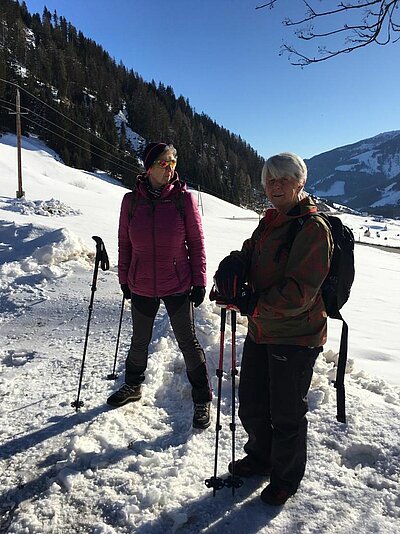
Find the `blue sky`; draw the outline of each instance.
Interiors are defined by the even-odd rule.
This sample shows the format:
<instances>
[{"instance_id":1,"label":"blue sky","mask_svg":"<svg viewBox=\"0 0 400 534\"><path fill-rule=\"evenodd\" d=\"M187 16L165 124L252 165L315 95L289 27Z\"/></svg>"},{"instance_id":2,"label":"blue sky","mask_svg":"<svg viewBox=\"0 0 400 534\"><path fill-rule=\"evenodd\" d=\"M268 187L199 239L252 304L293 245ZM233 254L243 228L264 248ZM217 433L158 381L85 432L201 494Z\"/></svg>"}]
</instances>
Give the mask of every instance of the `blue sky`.
<instances>
[{"instance_id":1,"label":"blue sky","mask_svg":"<svg viewBox=\"0 0 400 534\"><path fill-rule=\"evenodd\" d=\"M370 46L357 52L303 68L292 66L285 56L278 56L282 41L297 43L292 31L280 24L285 14L283 6L293 5L299 15L302 11L300 0L280 0L276 9L255 10L260 0L124 0L26 0L29 11L42 13L44 5L52 12L56 10L87 36L100 44L119 62L132 69L148 81L154 80L172 86L177 96L182 94L199 113L204 112L221 125L242 137L264 157L283 151L293 151L306 158L387 131L400 129L399 68L400 44L385 46ZM337 4L329 0L326 5Z\"/></svg>"}]
</instances>

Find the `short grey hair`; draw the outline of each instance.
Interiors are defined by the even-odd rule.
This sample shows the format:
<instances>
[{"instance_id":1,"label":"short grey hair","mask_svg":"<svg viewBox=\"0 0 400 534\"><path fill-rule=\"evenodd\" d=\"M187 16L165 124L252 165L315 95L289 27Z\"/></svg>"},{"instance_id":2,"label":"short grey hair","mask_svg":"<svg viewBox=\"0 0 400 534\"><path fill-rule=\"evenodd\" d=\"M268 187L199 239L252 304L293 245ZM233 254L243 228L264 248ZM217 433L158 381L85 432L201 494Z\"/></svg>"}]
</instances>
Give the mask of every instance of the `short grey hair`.
<instances>
[{"instance_id":1,"label":"short grey hair","mask_svg":"<svg viewBox=\"0 0 400 534\"><path fill-rule=\"evenodd\" d=\"M266 186L267 177L277 178L286 177L290 177L296 180L304 186L307 179L307 168L303 159L299 156L290 152L285 152L273 156L266 160L263 167L261 175L261 182L264 187Z\"/></svg>"},{"instance_id":2,"label":"short grey hair","mask_svg":"<svg viewBox=\"0 0 400 534\"><path fill-rule=\"evenodd\" d=\"M174 157L177 159L177 149L172 145L174 144L168 144L165 148L162 154L163 154L167 151L171 151Z\"/></svg>"}]
</instances>

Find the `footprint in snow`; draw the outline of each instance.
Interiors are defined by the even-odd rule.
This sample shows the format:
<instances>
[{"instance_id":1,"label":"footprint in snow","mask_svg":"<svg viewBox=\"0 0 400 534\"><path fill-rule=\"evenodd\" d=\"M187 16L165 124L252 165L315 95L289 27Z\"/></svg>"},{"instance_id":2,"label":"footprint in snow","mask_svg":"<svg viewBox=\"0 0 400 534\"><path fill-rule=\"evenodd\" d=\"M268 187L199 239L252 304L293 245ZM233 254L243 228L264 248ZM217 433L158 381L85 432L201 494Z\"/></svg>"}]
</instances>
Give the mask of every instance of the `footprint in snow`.
<instances>
[{"instance_id":1,"label":"footprint in snow","mask_svg":"<svg viewBox=\"0 0 400 534\"><path fill-rule=\"evenodd\" d=\"M7 354L3 362L7 367L23 366L30 361L34 359L37 354L35 351L28 351L21 349L23 350L11 350L7 351Z\"/></svg>"},{"instance_id":2,"label":"footprint in snow","mask_svg":"<svg viewBox=\"0 0 400 534\"><path fill-rule=\"evenodd\" d=\"M373 467L376 463L378 459L381 454L381 450L379 448L366 444L360 443L351 445L342 453L343 464L350 469L355 469L360 467Z\"/></svg>"}]
</instances>

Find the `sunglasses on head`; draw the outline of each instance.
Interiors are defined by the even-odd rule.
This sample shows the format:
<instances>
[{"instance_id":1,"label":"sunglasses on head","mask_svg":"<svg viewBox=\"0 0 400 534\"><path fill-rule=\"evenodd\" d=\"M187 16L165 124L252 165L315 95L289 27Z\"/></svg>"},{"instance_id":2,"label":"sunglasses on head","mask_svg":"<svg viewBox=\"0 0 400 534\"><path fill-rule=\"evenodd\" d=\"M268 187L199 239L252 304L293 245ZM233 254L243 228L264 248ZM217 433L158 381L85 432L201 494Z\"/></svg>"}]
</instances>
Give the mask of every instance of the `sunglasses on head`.
<instances>
[{"instance_id":1,"label":"sunglasses on head","mask_svg":"<svg viewBox=\"0 0 400 534\"><path fill-rule=\"evenodd\" d=\"M156 160L154 163L158 165L160 167L164 169L168 168L169 166L172 170L173 169L176 167L177 161L175 160Z\"/></svg>"}]
</instances>

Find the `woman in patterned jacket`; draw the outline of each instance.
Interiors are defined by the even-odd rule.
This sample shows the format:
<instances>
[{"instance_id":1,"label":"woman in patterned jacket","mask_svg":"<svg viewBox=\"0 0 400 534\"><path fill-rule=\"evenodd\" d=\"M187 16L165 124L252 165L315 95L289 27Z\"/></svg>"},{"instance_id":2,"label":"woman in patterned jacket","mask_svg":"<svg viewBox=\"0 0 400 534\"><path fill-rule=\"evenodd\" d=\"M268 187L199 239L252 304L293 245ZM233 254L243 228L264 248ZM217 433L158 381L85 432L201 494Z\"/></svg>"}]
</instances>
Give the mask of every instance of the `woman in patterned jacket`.
<instances>
[{"instance_id":1,"label":"woman in patterned jacket","mask_svg":"<svg viewBox=\"0 0 400 534\"><path fill-rule=\"evenodd\" d=\"M324 221L318 217L316 206L303 189L308 175L306 165L300 157L291 153L282 153L268 159L264 165L261 179L268 198L272 205L251 237L244 242L241 251L234 251L221 262L215 277L218 293L227 302L235 302L248 314L248 333L244 344L241 366L239 392L239 416L249 438L243 449L248 455L235 462L234 474L244 477L259 475L270 476L270 482L261 493L262 500L269 505L282 505L296 492L304 474L306 464L307 406L306 396L310 385L315 361L327 337L327 316L320 289L329 269L333 246L330 232ZM294 232L293 227L300 224L301 228ZM243 292L243 284L251 290Z\"/></svg>"},{"instance_id":2,"label":"woman in patterned jacket","mask_svg":"<svg viewBox=\"0 0 400 534\"><path fill-rule=\"evenodd\" d=\"M194 404L193 427L206 429L210 424L210 408L211 394L204 352L196 338L193 317L193 305L198 306L204 301L206 281L206 262L201 218L194 197L180 180L176 171L177 151L173 146L162 143L150 143L144 150L143 159L146 172L138 177L135 190L125 195L122 201L118 237L119 250L118 269L119 281L125 298L131 300L132 315L134 327L131 345L126 361L125 382L122 387L108 398L107 403L115 408L141 398L148 356L148 346L151 340L154 321L162 299L170 319L172 328L185 360L187 375L192 388L192 396Z\"/></svg>"}]
</instances>

